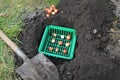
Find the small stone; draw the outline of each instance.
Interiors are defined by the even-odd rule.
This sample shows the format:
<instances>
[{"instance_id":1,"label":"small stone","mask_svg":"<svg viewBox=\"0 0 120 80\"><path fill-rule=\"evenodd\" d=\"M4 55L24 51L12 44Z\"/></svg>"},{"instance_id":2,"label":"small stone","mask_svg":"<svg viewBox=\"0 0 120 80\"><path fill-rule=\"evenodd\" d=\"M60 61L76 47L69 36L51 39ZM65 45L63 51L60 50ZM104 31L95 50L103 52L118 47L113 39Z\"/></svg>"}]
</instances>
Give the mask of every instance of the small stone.
<instances>
[{"instance_id":1,"label":"small stone","mask_svg":"<svg viewBox=\"0 0 120 80\"><path fill-rule=\"evenodd\" d=\"M63 14L63 11L60 12Z\"/></svg>"},{"instance_id":2,"label":"small stone","mask_svg":"<svg viewBox=\"0 0 120 80\"><path fill-rule=\"evenodd\" d=\"M110 29L112 33L113 32L116 31L112 28Z\"/></svg>"},{"instance_id":3,"label":"small stone","mask_svg":"<svg viewBox=\"0 0 120 80\"><path fill-rule=\"evenodd\" d=\"M99 39L101 36L101 34L98 34Z\"/></svg>"},{"instance_id":4,"label":"small stone","mask_svg":"<svg viewBox=\"0 0 120 80\"><path fill-rule=\"evenodd\" d=\"M94 29L93 32L95 35L97 33L97 29Z\"/></svg>"},{"instance_id":5,"label":"small stone","mask_svg":"<svg viewBox=\"0 0 120 80\"><path fill-rule=\"evenodd\" d=\"M69 80L73 80L73 76L72 73L68 72L66 73L67 75L67 79Z\"/></svg>"},{"instance_id":6,"label":"small stone","mask_svg":"<svg viewBox=\"0 0 120 80\"><path fill-rule=\"evenodd\" d=\"M72 73L68 72L67 71L67 75L70 75Z\"/></svg>"}]
</instances>

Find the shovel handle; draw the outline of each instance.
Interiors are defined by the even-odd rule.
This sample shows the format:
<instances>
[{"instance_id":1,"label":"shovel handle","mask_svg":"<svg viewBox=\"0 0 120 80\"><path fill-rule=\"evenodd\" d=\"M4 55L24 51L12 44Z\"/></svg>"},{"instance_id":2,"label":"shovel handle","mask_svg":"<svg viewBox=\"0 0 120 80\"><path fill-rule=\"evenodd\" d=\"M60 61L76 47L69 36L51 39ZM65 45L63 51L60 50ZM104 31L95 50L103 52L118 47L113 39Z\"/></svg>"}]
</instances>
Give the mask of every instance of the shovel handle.
<instances>
[{"instance_id":1,"label":"shovel handle","mask_svg":"<svg viewBox=\"0 0 120 80\"><path fill-rule=\"evenodd\" d=\"M6 43L7 43L8 46L15 52L17 48L18 48L16 44L11 41L0 29L0 36L2 40Z\"/></svg>"},{"instance_id":2,"label":"shovel handle","mask_svg":"<svg viewBox=\"0 0 120 80\"><path fill-rule=\"evenodd\" d=\"M4 32L0 30L0 37L12 50L21 58L25 61L27 59L29 59L27 57L21 49L12 41L3 33Z\"/></svg>"}]
</instances>

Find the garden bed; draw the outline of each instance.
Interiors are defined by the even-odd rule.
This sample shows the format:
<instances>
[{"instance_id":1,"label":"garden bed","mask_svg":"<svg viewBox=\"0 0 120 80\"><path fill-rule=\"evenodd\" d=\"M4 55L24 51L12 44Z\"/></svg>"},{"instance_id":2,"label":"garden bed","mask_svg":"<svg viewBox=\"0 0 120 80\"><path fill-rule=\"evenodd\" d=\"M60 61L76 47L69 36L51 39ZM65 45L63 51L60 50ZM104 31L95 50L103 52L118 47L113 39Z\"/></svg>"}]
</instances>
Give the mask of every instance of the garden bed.
<instances>
[{"instance_id":1,"label":"garden bed","mask_svg":"<svg viewBox=\"0 0 120 80\"><path fill-rule=\"evenodd\" d=\"M117 62L112 59L111 59L109 51L106 50L106 46L109 45L110 39L110 35L106 32L111 29L113 18L113 13L112 13L114 8L111 1L109 0L61 0L57 7L59 11L58 14L54 15L49 17L51 18L47 18L44 12L37 10L36 10L35 14L27 16L27 17L24 21L25 24L23 28L24 28L20 35L19 34L19 39L22 43L20 45L24 52L31 58L35 56L38 52L39 43L40 43L42 36L46 26L49 25L63 26L76 29L77 33L77 41L75 49L75 54L73 59L72 60L68 60L60 59L52 57L48 57L57 67L60 74L61 80L119 80L120 78L119 74L120 72L120 67ZM16 57L15 64L19 66L22 64L22 61Z\"/></svg>"}]
</instances>

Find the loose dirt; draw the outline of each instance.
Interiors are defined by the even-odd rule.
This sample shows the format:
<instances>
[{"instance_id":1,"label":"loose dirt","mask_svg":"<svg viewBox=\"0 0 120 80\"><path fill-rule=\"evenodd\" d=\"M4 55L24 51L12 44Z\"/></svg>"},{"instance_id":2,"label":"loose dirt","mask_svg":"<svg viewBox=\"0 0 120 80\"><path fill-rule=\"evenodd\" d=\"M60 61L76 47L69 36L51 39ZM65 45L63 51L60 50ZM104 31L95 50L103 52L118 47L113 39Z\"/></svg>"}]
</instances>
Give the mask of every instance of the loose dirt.
<instances>
[{"instance_id":1,"label":"loose dirt","mask_svg":"<svg viewBox=\"0 0 120 80\"><path fill-rule=\"evenodd\" d=\"M110 58L110 53L106 49L106 45L107 47L109 40L110 42L110 37L108 33L107 32L111 27L111 23L113 19L113 15L112 13L114 8L111 1L109 0L61 0L57 7L59 11L58 14L49 18L46 17L44 12L37 10L36 11L34 15L29 15L24 21L24 25L23 30L19 36L19 39L22 43L20 45L23 50L30 58L35 56L38 52L37 50L43 34L46 25L50 25L48 24L63 26L73 28L77 30L77 43L76 45L74 58L71 60L66 60L49 57L49 58L57 67L59 71L61 78L61 80L120 80L120 67L118 63ZM15 65L20 66L22 63L21 59L17 58L15 55L16 58L15 63Z\"/></svg>"}]
</instances>

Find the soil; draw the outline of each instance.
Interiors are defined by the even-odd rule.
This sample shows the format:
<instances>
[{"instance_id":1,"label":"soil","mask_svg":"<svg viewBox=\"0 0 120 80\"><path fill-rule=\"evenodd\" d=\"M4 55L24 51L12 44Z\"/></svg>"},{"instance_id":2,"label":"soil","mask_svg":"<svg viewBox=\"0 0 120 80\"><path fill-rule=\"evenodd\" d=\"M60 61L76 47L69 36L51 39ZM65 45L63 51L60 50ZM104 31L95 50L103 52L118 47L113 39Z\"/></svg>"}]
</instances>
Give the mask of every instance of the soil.
<instances>
[{"instance_id":1,"label":"soil","mask_svg":"<svg viewBox=\"0 0 120 80\"><path fill-rule=\"evenodd\" d=\"M113 60L110 56L110 52L106 50L106 47L110 41L110 36L107 32L111 27L111 23L113 20L113 11L114 7L110 1L111 0L61 0L57 7L59 11L58 14L55 15L48 18L45 16L45 12L37 10L35 11L35 15L29 15L24 21L24 23L23 30L19 36L19 39L22 43L20 45L22 49L27 55L30 58L34 57L38 52L37 50L43 34L46 25L50 25L48 24L63 26L73 28L77 30L77 41L76 45L74 58L71 60L67 60L59 59L47 56L57 67L61 77L61 80L120 80L120 66L117 61ZM19 66L22 64L22 60L18 58L15 55L15 65Z\"/></svg>"}]
</instances>

